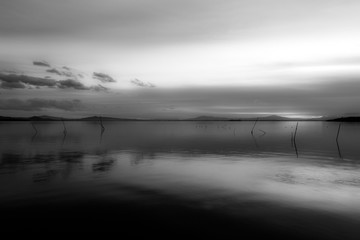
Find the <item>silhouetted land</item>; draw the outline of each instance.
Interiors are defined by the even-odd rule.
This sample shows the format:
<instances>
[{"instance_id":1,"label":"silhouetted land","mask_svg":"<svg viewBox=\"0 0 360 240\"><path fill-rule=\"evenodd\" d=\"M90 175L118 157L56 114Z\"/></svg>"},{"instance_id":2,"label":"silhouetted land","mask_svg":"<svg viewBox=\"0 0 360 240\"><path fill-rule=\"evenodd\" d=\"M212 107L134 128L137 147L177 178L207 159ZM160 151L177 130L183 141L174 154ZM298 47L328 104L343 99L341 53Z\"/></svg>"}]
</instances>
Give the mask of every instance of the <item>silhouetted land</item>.
<instances>
[{"instance_id":1,"label":"silhouetted land","mask_svg":"<svg viewBox=\"0 0 360 240\"><path fill-rule=\"evenodd\" d=\"M256 118L229 118L223 117L205 116L201 116L193 118L163 119L156 118L152 119L125 118L105 117L97 116L93 116L82 118L66 118L49 116L43 115L44 116L21 117L16 117L0 116L0 121L100 121L100 119L103 121L256 121L254 120L263 121L326 121L349 122L360 122L360 117L353 117L331 118L311 118L307 119L301 118L290 118L274 115Z\"/></svg>"},{"instance_id":2,"label":"silhouetted land","mask_svg":"<svg viewBox=\"0 0 360 240\"><path fill-rule=\"evenodd\" d=\"M343 118L338 118L329 120L329 121L342 122L360 122L360 117L341 117Z\"/></svg>"}]
</instances>

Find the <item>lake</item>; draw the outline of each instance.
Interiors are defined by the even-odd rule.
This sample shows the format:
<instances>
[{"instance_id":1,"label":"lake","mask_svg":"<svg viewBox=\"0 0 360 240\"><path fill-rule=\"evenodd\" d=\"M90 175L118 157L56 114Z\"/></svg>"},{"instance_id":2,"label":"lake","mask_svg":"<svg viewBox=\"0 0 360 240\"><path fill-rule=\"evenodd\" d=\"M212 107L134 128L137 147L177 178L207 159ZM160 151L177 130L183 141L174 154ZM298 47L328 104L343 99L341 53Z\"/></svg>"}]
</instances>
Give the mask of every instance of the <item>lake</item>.
<instances>
[{"instance_id":1,"label":"lake","mask_svg":"<svg viewBox=\"0 0 360 240\"><path fill-rule=\"evenodd\" d=\"M105 131L101 131L100 125L96 122L65 122L66 134L62 122L0 122L0 210L2 231L53 232L79 231L86 233L104 233L119 232L123 235L171 238L175 236L190 237L226 237L235 236L248 239L275 237L279 239L360 239L360 123L342 123L337 142L338 122L299 122L295 141L293 140L296 122L271 122L259 121L251 134L254 122L209 121L199 122L146 122L140 121L104 122Z\"/></svg>"}]
</instances>

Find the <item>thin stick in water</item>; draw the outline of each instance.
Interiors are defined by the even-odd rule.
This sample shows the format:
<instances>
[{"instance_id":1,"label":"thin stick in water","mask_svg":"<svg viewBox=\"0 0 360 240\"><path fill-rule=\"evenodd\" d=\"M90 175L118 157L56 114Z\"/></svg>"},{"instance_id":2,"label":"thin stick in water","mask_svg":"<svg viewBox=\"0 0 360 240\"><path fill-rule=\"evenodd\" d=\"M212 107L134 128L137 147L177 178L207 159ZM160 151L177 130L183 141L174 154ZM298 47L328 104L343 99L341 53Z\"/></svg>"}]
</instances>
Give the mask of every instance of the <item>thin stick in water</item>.
<instances>
[{"instance_id":1,"label":"thin stick in water","mask_svg":"<svg viewBox=\"0 0 360 240\"><path fill-rule=\"evenodd\" d=\"M39 133L38 132L34 123L33 122L31 123L34 130L35 130L35 134Z\"/></svg>"},{"instance_id":2,"label":"thin stick in water","mask_svg":"<svg viewBox=\"0 0 360 240\"><path fill-rule=\"evenodd\" d=\"M63 119L62 118L62 123L64 128L63 133L65 136L67 134L67 130Z\"/></svg>"},{"instance_id":3,"label":"thin stick in water","mask_svg":"<svg viewBox=\"0 0 360 240\"><path fill-rule=\"evenodd\" d=\"M105 128L102 121L102 117L101 116L99 117L102 133L105 129Z\"/></svg>"},{"instance_id":4,"label":"thin stick in water","mask_svg":"<svg viewBox=\"0 0 360 240\"><path fill-rule=\"evenodd\" d=\"M343 157L341 153L340 145L339 145L338 141L336 141L337 147L338 152L340 160L341 159L343 159Z\"/></svg>"},{"instance_id":5,"label":"thin stick in water","mask_svg":"<svg viewBox=\"0 0 360 240\"><path fill-rule=\"evenodd\" d=\"M253 132L258 120L258 117L255 121L255 122L251 131L252 136L253 134Z\"/></svg>"},{"instance_id":6,"label":"thin stick in water","mask_svg":"<svg viewBox=\"0 0 360 240\"><path fill-rule=\"evenodd\" d=\"M296 155L297 159L298 158L298 154L299 156L298 151L295 139L294 139L293 143Z\"/></svg>"},{"instance_id":7,"label":"thin stick in water","mask_svg":"<svg viewBox=\"0 0 360 240\"><path fill-rule=\"evenodd\" d=\"M338 139L341 127L341 122L338 127L337 135L336 138L336 142L338 142Z\"/></svg>"},{"instance_id":8,"label":"thin stick in water","mask_svg":"<svg viewBox=\"0 0 360 240\"><path fill-rule=\"evenodd\" d=\"M296 142L296 138L298 126L298 121L295 129L295 131L293 141Z\"/></svg>"}]
</instances>

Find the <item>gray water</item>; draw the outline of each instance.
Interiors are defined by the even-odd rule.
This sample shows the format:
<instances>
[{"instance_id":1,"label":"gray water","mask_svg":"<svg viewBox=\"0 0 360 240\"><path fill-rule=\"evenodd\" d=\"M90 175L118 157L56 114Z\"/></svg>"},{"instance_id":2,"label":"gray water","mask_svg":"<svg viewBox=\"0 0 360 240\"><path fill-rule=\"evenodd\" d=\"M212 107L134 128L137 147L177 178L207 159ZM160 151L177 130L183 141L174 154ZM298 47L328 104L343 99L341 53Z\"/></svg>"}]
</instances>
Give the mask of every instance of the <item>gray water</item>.
<instances>
[{"instance_id":1,"label":"gray water","mask_svg":"<svg viewBox=\"0 0 360 240\"><path fill-rule=\"evenodd\" d=\"M33 127L30 122L1 122L0 127L0 209L6 229L26 228L30 231L65 231L69 230L104 231L116 230L118 225L139 229L146 229L148 235L157 235L163 232L205 235L239 235L251 238L262 235L289 238L359 239L360 217L360 123L343 123L337 140L338 123L326 122L299 122L296 139L292 140L297 122L258 122L252 135L253 122L105 122L104 133L97 122L65 122L67 133L63 133L62 122L35 122Z\"/></svg>"}]
</instances>

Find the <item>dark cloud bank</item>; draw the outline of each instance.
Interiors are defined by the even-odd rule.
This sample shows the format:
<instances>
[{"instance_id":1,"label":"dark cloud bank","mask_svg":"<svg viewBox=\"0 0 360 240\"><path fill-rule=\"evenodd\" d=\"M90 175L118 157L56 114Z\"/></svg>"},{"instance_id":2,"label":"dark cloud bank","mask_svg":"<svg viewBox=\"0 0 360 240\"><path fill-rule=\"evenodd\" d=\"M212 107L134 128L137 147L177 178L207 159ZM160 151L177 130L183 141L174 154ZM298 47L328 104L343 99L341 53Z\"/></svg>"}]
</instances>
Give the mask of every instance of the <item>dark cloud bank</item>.
<instances>
[{"instance_id":1,"label":"dark cloud bank","mask_svg":"<svg viewBox=\"0 0 360 240\"><path fill-rule=\"evenodd\" d=\"M13 89L20 88L20 89L28 87L45 87L65 89L70 89L70 88L78 90L86 90L103 91L107 91L108 89L100 84L95 86L86 86L82 83L78 81L72 79L62 80L55 80L47 78L43 78L33 77L25 75L20 75L10 74L8 75L0 73L0 88L7 89Z\"/></svg>"},{"instance_id":2,"label":"dark cloud bank","mask_svg":"<svg viewBox=\"0 0 360 240\"><path fill-rule=\"evenodd\" d=\"M14 88L24 88L26 87L25 83L31 86L39 87L43 86L50 87L55 87L57 83L57 81L52 79L38 78L24 75L20 75L10 74L11 75L0 74L0 79L1 83L0 87L9 89Z\"/></svg>"}]
</instances>

